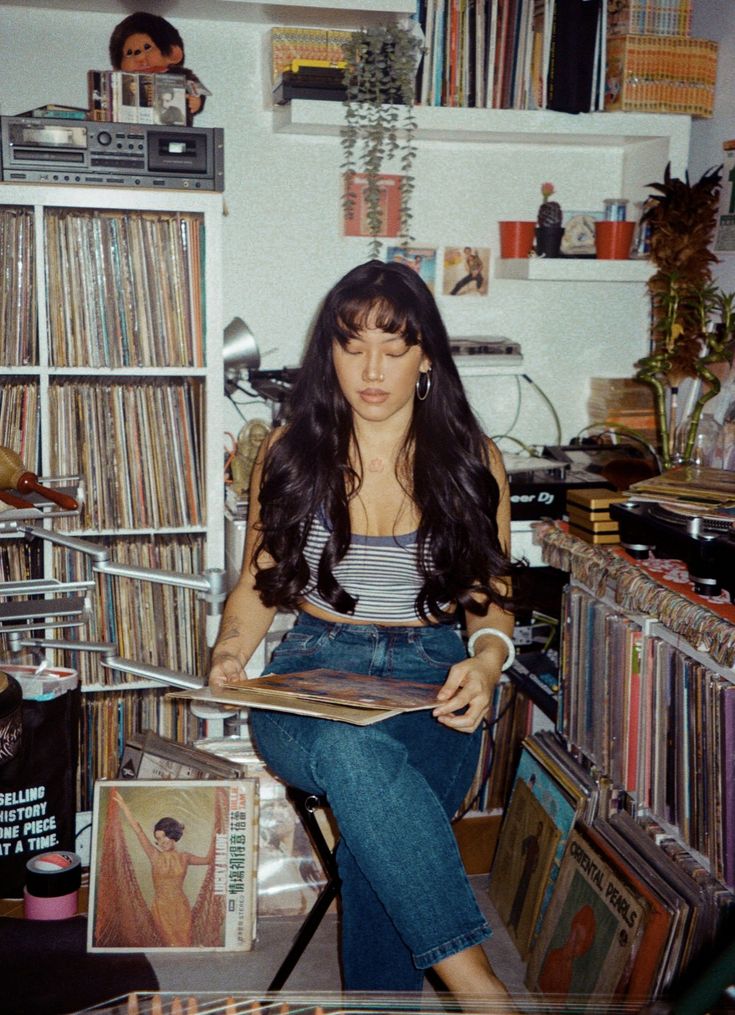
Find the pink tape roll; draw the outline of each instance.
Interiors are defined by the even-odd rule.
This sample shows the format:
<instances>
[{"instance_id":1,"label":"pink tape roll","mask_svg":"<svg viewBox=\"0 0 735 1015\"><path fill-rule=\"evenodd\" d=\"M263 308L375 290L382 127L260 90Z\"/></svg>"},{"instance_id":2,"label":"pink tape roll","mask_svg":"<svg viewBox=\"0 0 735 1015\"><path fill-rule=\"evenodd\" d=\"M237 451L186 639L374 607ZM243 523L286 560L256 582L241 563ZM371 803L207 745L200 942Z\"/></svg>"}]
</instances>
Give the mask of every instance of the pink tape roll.
<instances>
[{"instance_id":1,"label":"pink tape roll","mask_svg":"<svg viewBox=\"0 0 735 1015\"><path fill-rule=\"evenodd\" d=\"M66 919L76 915L78 908L78 891L74 891L62 896L50 897L38 897L29 894L28 890L24 888L24 915L27 920L49 920Z\"/></svg>"}]
</instances>

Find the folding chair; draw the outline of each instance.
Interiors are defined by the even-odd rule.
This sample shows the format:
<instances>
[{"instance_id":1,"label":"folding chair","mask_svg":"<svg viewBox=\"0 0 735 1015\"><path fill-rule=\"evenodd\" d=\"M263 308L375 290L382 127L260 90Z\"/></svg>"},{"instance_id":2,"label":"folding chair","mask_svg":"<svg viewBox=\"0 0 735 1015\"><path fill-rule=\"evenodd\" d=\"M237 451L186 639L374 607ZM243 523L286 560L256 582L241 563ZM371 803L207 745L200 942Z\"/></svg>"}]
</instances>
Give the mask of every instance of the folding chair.
<instances>
[{"instance_id":1,"label":"folding chair","mask_svg":"<svg viewBox=\"0 0 735 1015\"><path fill-rule=\"evenodd\" d=\"M326 877L326 882L321 889L314 904L297 933L288 952L274 976L268 988L268 992L277 992L282 989L317 929L323 917L338 894L340 884L334 849L329 846L316 815L317 810L327 807L327 800L323 797L289 786L286 790L286 794L298 814L323 866Z\"/></svg>"}]
</instances>

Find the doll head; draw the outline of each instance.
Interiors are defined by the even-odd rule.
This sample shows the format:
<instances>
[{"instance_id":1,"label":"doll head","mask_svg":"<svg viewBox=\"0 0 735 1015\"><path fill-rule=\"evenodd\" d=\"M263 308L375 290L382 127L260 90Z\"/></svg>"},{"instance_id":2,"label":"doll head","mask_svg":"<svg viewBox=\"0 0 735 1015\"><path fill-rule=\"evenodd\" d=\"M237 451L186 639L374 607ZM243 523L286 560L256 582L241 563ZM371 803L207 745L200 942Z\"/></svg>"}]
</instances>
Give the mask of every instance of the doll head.
<instances>
[{"instance_id":1,"label":"doll head","mask_svg":"<svg viewBox=\"0 0 735 1015\"><path fill-rule=\"evenodd\" d=\"M184 63L184 50L183 41L178 31L170 23L160 16L144 12L136 12L127 17L114 28L109 44L110 61L115 70L161 73Z\"/></svg>"}]
</instances>

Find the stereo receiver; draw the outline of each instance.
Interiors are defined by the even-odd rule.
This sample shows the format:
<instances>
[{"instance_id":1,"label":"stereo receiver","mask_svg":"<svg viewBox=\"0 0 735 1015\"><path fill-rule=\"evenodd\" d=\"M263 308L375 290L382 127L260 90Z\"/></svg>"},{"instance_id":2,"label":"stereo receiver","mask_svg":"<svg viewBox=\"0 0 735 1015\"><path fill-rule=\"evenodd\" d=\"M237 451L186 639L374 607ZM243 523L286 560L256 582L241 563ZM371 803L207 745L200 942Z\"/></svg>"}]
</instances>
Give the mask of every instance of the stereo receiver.
<instances>
[{"instance_id":1,"label":"stereo receiver","mask_svg":"<svg viewBox=\"0 0 735 1015\"><path fill-rule=\"evenodd\" d=\"M44 118L1 116L0 121L2 144L2 180L6 182L31 182L220 191L224 190L224 141L222 128L201 128Z\"/></svg>"}]
</instances>

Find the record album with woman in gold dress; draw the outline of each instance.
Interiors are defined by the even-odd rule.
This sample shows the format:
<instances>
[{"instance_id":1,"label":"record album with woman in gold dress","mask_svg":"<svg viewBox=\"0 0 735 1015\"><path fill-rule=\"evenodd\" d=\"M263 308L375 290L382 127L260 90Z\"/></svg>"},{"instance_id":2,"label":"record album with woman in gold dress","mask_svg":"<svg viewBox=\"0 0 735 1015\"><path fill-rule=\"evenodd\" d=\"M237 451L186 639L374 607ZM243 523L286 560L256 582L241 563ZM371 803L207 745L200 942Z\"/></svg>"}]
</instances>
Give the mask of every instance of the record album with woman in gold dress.
<instances>
[{"instance_id":1,"label":"record album with woman in gold dress","mask_svg":"<svg viewBox=\"0 0 735 1015\"><path fill-rule=\"evenodd\" d=\"M129 780L98 782L95 789L88 937L88 951L215 950L250 950L255 935L258 796L256 779L228 780Z\"/></svg>"}]
</instances>

